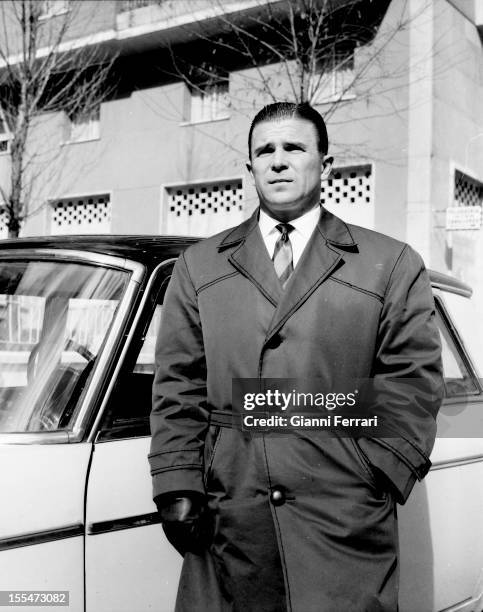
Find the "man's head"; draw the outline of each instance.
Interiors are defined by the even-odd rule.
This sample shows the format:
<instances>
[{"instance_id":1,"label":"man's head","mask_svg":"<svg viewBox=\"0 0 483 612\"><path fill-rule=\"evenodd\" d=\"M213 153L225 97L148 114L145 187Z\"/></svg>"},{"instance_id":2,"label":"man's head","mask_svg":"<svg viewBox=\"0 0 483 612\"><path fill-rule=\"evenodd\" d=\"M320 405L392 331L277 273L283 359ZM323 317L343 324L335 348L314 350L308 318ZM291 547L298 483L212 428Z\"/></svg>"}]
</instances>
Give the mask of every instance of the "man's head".
<instances>
[{"instance_id":1,"label":"man's head","mask_svg":"<svg viewBox=\"0 0 483 612\"><path fill-rule=\"evenodd\" d=\"M252 157L252 136L254 128L260 123L268 121L276 121L295 118L304 119L312 123L318 136L318 148L322 156L328 153L328 138L326 126L324 120L318 111L313 108L310 104L306 103L299 104L288 102L276 102L263 107L254 118L251 124L248 137L248 148L250 160Z\"/></svg>"},{"instance_id":2,"label":"man's head","mask_svg":"<svg viewBox=\"0 0 483 612\"><path fill-rule=\"evenodd\" d=\"M300 216L315 206L320 202L321 181L329 176L333 159L327 156L328 142L326 127L321 115L308 104L276 103L265 107L257 114L252 123L249 134L249 152L250 158L247 168L253 177L262 209L278 220L287 222Z\"/></svg>"}]
</instances>

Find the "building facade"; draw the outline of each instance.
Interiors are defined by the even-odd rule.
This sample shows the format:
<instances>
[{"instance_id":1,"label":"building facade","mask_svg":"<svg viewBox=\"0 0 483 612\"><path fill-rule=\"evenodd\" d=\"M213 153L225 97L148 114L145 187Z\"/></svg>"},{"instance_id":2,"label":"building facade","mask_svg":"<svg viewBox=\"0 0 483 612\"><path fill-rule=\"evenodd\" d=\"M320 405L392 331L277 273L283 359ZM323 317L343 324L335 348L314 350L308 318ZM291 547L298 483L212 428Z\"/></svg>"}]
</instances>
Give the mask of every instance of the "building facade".
<instances>
[{"instance_id":1,"label":"building facade","mask_svg":"<svg viewBox=\"0 0 483 612\"><path fill-rule=\"evenodd\" d=\"M222 45L213 44L222 26L254 23L265 0L158 0L82 1L66 38L65 49L93 45L115 59L112 94L88 117L69 117L61 111L46 114L31 127L30 147L38 146L39 157L49 160L33 191L21 235L98 233L181 234L207 236L245 220L257 206L257 198L245 167L247 156L246 140L251 118L262 105L271 101L263 84L269 80L278 99L291 99L290 71L275 62L254 65L234 59ZM481 210L483 202L483 6L479 0L386 0L369 37L355 41L341 61L322 66L311 100L327 121L335 171L323 187L322 204L346 220L380 231L410 243L422 254L429 267L454 274L483 294L483 247ZM10 169L8 123L0 116L0 185L7 185ZM43 2L45 23L54 24L73 7L68 0ZM218 54L217 73L196 65L205 66L209 47ZM367 0L359 2L359 26L364 27L364 16L375 4ZM271 2L280 20L287 9L285 1ZM0 212L0 236L7 237L6 214Z\"/></svg>"}]
</instances>

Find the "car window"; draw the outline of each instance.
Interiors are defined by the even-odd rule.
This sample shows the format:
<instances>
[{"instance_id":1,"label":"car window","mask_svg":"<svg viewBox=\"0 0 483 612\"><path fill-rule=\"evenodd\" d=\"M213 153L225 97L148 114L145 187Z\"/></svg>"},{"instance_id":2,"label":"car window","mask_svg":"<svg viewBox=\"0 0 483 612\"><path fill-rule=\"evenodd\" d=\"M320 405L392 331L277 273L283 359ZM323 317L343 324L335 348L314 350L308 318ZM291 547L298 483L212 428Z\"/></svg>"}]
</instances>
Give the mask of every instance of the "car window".
<instances>
[{"instance_id":1,"label":"car window","mask_svg":"<svg viewBox=\"0 0 483 612\"><path fill-rule=\"evenodd\" d=\"M449 292L442 292L442 299L444 306L450 317L458 335L462 340L480 379L483 375L483 309L480 302L474 296L469 298Z\"/></svg>"},{"instance_id":2,"label":"car window","mask_svg":"<svg viewBox=\"0 0 483 612\"><path fill-rule=\"evenodd\" d=\"M146 436L150 436L149 417L151 411L152 387L154 375L155 353L156 340L161 320L163 297L169 278L164 277L160 289L153 289L157 294L155 308L148 307L147 320L142 324L146 332L141 336L133 339L129 352L109 399L103 418L97 441Z\"/></svg>"},{"instance_id":3,"label":"car window","mask_svg":"<svg viewBox=\"0 0 483 612\"><path fill-rule=\"evenodd\" d=\"M71 428L77 406L91 373L129 279L129 273L98 266L56 261L0 261L0 433L51 431Z\"/></svg>"},{"instance_id":4,"label":"car window","mask_svg":"<svg viewBox=\"0 0 483 612\"><path fill-rule=\"evenodd\" d=\"M472 395L479 393L479 389L469 364L459 343L457 338L451 333L449 319L444 310L440 299L436 298L437 311L436 312L436 320L440 334L442 346L442 357L446 397L451 398Z\"/></svg>"},{"instance_id":5,"label":"car window","mask_svg":"<svg viewBox=\"0 0 483 612\"><path fill-rule=\"evenodd\" d=\"M161 320L162 304L157 304L140 350L135 363L133 371L135 373L143 373L152 376L154 375L155 349L156 340Z\"/></svg>"}]
</instances>

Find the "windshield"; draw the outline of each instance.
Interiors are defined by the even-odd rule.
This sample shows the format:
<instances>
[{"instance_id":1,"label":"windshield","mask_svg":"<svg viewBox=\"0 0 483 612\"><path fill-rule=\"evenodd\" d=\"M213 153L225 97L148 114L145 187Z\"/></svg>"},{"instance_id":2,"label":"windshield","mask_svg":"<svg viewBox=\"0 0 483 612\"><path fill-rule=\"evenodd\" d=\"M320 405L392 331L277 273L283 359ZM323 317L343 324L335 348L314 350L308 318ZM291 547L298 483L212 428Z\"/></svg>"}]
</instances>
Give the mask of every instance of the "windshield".
<instances>
[{"instance_id":1,"label":"windshield","mask_svg":"<svg viewBox=\"0 0 483 612\"><path fill-rule=\"evenodd\" d=\"M52 431L71 428L76 409L83 390L87 384L129 279L129 273L92 265L45 261L0 261L0 433L19 432Z\"/></svg>"}]
</instances>

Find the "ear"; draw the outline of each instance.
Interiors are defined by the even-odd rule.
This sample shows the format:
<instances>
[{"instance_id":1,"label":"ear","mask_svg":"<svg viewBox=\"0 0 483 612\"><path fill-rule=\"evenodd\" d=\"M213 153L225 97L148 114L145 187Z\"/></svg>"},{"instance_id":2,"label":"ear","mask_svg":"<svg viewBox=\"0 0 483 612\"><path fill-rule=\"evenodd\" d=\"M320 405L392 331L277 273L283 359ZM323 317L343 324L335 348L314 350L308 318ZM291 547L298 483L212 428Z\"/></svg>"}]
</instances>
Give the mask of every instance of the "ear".
<instances>
[{"instance_id":1,"label":"ear","mask_svg":"<svg viewBox=\"0 0 483 612\"><path fill-rule=\"evenodd\" d=\"M322 162L322 165L321 180L325 180L329 177L332 170L333 162L333 157L328 155L324 155Z\"/></svg>"},{"instance_id":2,"label":"ear","mask_svg":"<svg viewBox=\"0 0 483 612\"><path fill-rule=\"evenodd\" d=\"M249 160L247 163L246 161L246 167L249 174L252 180L253 183L254 181L253 172L251 164Z\"/></svg>"}]
</instances>

